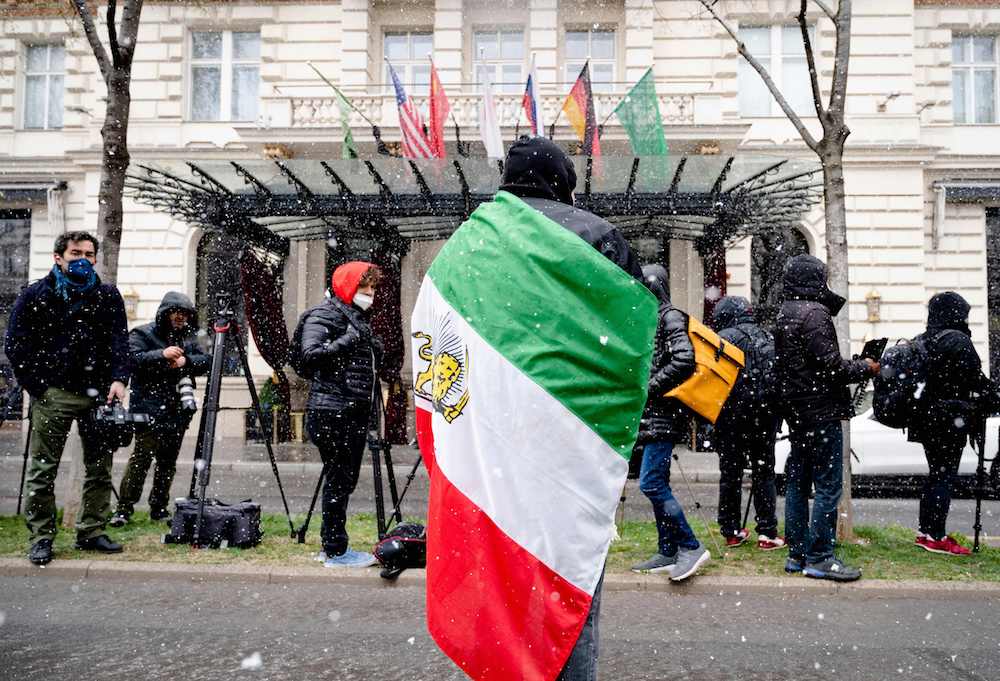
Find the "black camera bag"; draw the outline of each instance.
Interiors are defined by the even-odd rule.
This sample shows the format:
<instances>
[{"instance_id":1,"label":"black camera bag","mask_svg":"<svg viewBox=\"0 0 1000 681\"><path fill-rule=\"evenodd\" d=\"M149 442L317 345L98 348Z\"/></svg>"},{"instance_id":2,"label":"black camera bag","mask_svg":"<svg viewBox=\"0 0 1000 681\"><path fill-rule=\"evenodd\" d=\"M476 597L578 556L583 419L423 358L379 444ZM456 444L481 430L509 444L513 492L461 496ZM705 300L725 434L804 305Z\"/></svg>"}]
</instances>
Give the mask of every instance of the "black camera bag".
<instances>
[{"instance_id":1,"label":"black camera bag","mask_svg":"<svg viewBox=\"0 0 1000 681\"><path fill-rule=\"evenodd\" d=\"M201 526L199 534L199 545L214 548L250 548L260 543L263 533L260 528L261 514L261 506L248 500L231 504L227 504L217 499L205 499ZM195 498L176 500L170 533L163 537L163 543L182 543L187 544L193 542L199 507L199 500Z\"/></svg>"},{"instance_id":2,"label":"black camera bag","mask_svg":"<svg viewBox=\"0 0 1000 681\"><path fill-rule=\"evenodd\" d=\"M426 530L424 526L416 523L403 523L390 530L386 536L376 544L372 553L383 567L380 576L386 579L394 579L406 569L411 568L426 568Z\"/></svg>"}]
</instances>

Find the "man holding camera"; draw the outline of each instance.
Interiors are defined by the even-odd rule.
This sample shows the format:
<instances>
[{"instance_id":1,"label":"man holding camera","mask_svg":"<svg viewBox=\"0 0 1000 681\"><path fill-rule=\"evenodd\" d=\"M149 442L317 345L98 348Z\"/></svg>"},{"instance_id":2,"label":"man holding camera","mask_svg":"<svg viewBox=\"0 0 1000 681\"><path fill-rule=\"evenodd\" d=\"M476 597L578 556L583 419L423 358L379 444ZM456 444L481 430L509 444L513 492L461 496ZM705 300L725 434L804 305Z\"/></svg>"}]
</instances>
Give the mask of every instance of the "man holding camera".
<instances>
[{"instance_id":1,"label":"man holding camera","mask_svg":"<svg viewBox=\"0 0 1000 681\"><path fill-rule=\"evenodd\" d=\"M31 395L31 462L26 481L25 519L31 535L30 562L43 566L52 560L56 523L55 481L61 456L73 421L77 420L82 442L85 471L81 512L76 524L76 548L107 553L121 552L121 545L111 541L104 531L110 511L112 449L98 433L91 414L102 397L109 404L124 398L130 370L126 316L123 299L115 285L102 284L94 268L98 251L98 240L87 232L77 231L60 234L54 245L54 266L47 276L23 289L12 309L4 347L19 383Z\"/></svg>"},{"instance_id":2,"label":"man holding camera","mask_svg":"<svg viewBox=\"0 0 1000 681\"><path fill-rule=\"evenodd\" d=\"M196 339L197 317L195 306L185 294L171 291L162 300L154 321L133 329L129 336L129 348L135 368L130 399L130 412L150 415L149 424L136 424L136 442L121 483L118 507L110 523L114 527L124 526L129 520L140 497L150 464L155 461L153 481L148 500L151 520L163 520L169 517L168 504L178 456L184 435L197 408L194 396L193 377L206 374L211 367L211 357L202 351Z\"/></svg>"}]
</instances>

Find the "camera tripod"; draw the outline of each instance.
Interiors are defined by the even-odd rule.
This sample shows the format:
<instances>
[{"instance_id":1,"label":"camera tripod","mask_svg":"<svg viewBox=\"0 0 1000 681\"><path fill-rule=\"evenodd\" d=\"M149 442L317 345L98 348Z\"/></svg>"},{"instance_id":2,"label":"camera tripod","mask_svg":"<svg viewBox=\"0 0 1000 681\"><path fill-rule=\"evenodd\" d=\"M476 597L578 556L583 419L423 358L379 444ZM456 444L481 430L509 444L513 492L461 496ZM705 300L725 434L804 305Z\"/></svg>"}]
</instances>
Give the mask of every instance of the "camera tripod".
<instances>
[{"instance_id":1,"label":"camera tripod","mask_svg":"<svg viewBox=\"0 0 1000 681\"><path fill-rule=\"evenodd\" d=\"M216 425L219 409L222 375L226 344L230 339L236 346L256 417L262 428L264 423L263 414L250 369L247 354L227 296L219 296L216 319L213 325L214 337L212 361L204 407L202 412L194 458L194 465L188 498L197 498L199 504L192 542L195 548L203 546L200 535L207 489L209 483L215 440ZM294 538L296 534L270 440L265 437L265 444L289 525L290 536Z\"/></svg>"},{"instance_id":2,"label":"camera tripod","mask_svg":"<svg viewBox=\"0 0 1000 681\"><path fill-rule=\"evenodd\" d=\"M973 529L974 533L973 552L980 552L980 539L982 531L982 503L985 497L991 493L1000 494L1000 469L998 463L1000 457L995 454L992 458L986 457L986 441L985 418L984 416L974 439L974 448L977 453L977 465L974 489L974 495L976 504ZM986 463L991 463L988 475L986 468ZM998 432L998 443L1000 443L1000 432Z\"/></svg>"}]
</instances>

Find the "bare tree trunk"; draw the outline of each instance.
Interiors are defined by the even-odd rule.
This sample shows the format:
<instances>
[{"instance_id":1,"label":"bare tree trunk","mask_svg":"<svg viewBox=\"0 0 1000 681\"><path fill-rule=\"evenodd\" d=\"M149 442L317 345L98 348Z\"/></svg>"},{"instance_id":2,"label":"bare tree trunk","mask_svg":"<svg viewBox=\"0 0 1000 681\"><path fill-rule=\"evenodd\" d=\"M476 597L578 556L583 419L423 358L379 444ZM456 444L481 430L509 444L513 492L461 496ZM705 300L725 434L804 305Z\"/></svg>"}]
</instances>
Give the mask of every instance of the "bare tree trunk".
<instances>
[{"instance_id":1,"label":"bare tree trunk","mask_svg":"<svg viewBox=\"0 0 1000 681\"><path fill-rule=\"evenodd\" d=\"M846 209L843 170L843 143L833 145L821 155L824 175L824 194L826 210L826 247L830 289L849 299L848 249L846 223ZM852 541L853 537L852 470L850 421L844 423L843 466L843 491L838 507L837 539L842 542ZM834 320L842 355L849 356L850 350L849 305L845 306Z\"/></svg>"},{"instance_id":2,"label":"bare tree trunk","mask_svg":"<svg viewBox=\"0 0 1000 681\"><path fill-rule=\"evenodd\" d=\"M112 71L108 84L108 98L106 116L101 132L103 141L103 157L102 174L99 193L98 233L101 240L101 273L105 282L116 285L123 219L123 193L130 157L127 146L127 135L130 104L130 70L117 68Z\"/></svg>"},{"instance_id":3,"label":"bare tree trunk","mask_svg":"<svg viewBox=\"0 0 1000 681\"><path fill-rule=\"evenodd\" d=\"M103 143L102 173L99 192L99 206L97 230L101 245L101 262L100 273L106 283L117 284L118 266L123 218L123 194L130 158L127 146L127 135L131 101L130 92L131 72L143 0L123 0L120 26L115 20L119 0L108 0L106 22L108 37L108 50L101 42L88 0L72 0L98 64L107 89L107 100L104 124L101 131Z\"/></svg>"}]
</instances>

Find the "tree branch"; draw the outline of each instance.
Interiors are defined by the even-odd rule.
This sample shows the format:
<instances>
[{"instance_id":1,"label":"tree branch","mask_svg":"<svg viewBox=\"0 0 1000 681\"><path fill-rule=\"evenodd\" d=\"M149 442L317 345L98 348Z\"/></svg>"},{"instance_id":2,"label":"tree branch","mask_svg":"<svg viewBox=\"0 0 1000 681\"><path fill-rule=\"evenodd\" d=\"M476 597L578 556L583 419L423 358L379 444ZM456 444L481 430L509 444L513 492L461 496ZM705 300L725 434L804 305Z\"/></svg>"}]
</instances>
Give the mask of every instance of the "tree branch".
<instances>
[{"instance_id":1,"label":"tree branch","mask_svg":"<svg viewBox=\"0 0 1000 681\"><path fill-rule=\"evenodd\" d=\"M138 40L137 41L140 17L143 4L143 0L125 0L123 7L120 36L122 40L122 61L125 66L131 65Z\"/></svg>"},{"instance_id":2,"label":"tree branch","mask_svg":"<svg viewBox=\"0 0 1000 681\"><path fill-rule=\"evenodd\" d=\"M827 16L827 17L833 21L836 21L836 15L829 5L828 5L822 0L812 0Z\"/></svg>"},{"instance_id":3,"label":"tree branch","mask_svg":"<svg viewBox=\"0 0 1000 681\"><path fill-rule=\"evenodd\" d=\"M121 67L121 57L118 40L117 31L116 20L117 0L108 0L106 19L109 42L109 49L114 68L117 69Z\"/></svg>"},{"instance_id":4,"label":"tree branch","mask_svg":"<svg viewBox=\"0 0 1000 681\"><path fill-rule=\"evenodd\" d=\"M813 97L813 101L817 115L822 124L824 118L821 90L819 83L814 53L809 34L808 27L806 20L807 4L807 0L801 0L800 5L800 11L797 17L801 33L807 62L807 66Z\"/></svg>"},{"instance_id":5,"label":"tree branch","mask_svg":"<svg viewBox=\"0 0 1000 681\"><path fill-rule=\"evenodd\" d=\"M788 119L794 126L804 142L814 151L818 153L818 142L809 131L799 116L792 108L765 68L760 63L747 49L745 45L739 38L736 32L715 10L713 6L715 3L708 0L699 0L700 3L737 43L739 53L757 72L772 95Z\"/></svg>"},{"instance_id":6,"label":"tree branch","mask_svg":"<svg viewBox=\"0 0 1000 681\"><path fill-rule=\"evenodd\" d=\"M846 89L849 65L851 36L852 6L851 0L840 0L836 19L834 20L836 31L836 42L834 60L834 66L828 112L842 120L846 102Z\"/></svg>"},{"instance_id":7,"label":"tree branch","mask_svg":"<svg viewBox=\"0 0 1000 681\"><path fill-rule=\"evenodd\" d=\"M84 31L96 59L105 82L109 80L112 67L109 61L107 53L97 34L93 18L87 5L87 0L73 0L74 6L83 25Z\"/></svg>"}]
</instances>

